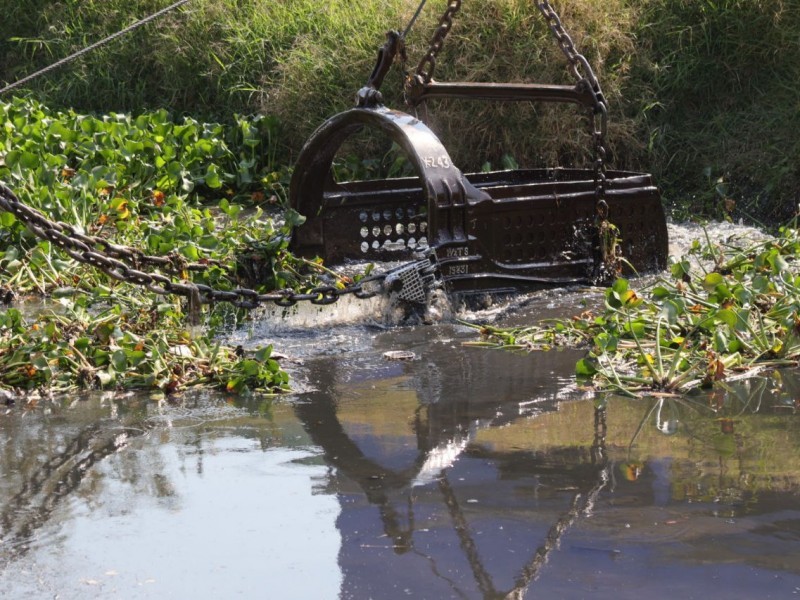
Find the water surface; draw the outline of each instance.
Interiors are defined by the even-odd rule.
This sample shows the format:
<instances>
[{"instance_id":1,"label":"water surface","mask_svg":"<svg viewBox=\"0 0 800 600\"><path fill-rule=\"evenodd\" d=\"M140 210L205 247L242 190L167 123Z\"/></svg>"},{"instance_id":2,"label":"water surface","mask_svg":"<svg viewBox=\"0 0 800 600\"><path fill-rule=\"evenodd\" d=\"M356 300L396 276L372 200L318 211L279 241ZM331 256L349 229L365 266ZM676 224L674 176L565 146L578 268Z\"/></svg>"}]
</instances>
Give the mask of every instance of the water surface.
<instances>
[{"instance_id":1,"label":"water surface","mask_svg":"<svg viewBox=\"0 0 800 600\"><path fill-rule=\"evenodd\" d=\"M450 319L433 325L387 327L377 317L310 330L297 321L307 315L288 315L280 328L262 321L233 334L246 343L273 341L286 355L300 393L273 400L196 392L168 402L137 395L92 394L9 408L0 418L0 589L4 598L708 598L786 598L800 595L800 376L787 370L683 398L599 399L575 385L572 375L579 351L563 351L526 355L464 347L474 333ZM595 301L596 291L561 290L543 293L464 318L497 318L502 323L526 323ZM389 350L413 351L414 361L389 361L383 356Z\"/></svg>"}]
</instances>

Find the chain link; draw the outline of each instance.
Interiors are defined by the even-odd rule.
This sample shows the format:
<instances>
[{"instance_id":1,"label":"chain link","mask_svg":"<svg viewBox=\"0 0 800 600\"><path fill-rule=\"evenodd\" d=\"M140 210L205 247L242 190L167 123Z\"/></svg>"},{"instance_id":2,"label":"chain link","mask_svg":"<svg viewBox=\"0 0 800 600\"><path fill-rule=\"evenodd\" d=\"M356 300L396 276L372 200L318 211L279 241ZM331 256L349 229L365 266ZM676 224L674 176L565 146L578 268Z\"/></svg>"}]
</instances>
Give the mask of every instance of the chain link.
<instances>
[{"instance_id":1,"label":"chain link","mask_svg":"<svg viewBox=\"0 0 800 600\"><path fill-rule=\"evenodd\" d=\"M587 59L576 50L573 40L566 31L559 16L547 0L537 2L537 6L545 19L558 45L570 64L570 71L578 82L584 81L590 86L596 103L589 116L594 158L593 163L597 218L601 221L605 221L608 215L608 208L605 198L605 194L607 186L606 163L607 154L606 141L608 114L607 105L599 82Z\"/></svg>"},{"instance_id":2,"label":"chain link","mask_svg":"<svg viewBox=\"0 0 800 600\"><path fill-rule=\"evenodd\" d=\"M587 80L594 90L600 93L600 85L587 59L576 50L574 43L570 36L566 31L559 16L548 1L537 2L538 7L555 38L557 43L570 64L570 69L576 80Z\"/></svg>"},{"instance_id":3,"label":"chain link","mask_svg":"<svg viewBox=\"0 0 800 600\"><path fill-rule=\"evenodd\" d=\"M602 283L616 276L619 269L619 260L615 241L614 227L609 221L609 208L606 200L607 182L607 157L606 140L608 121L608 108L600 84L587 59L577 51L571 38L564 28L560 18L548 1L544 0L536 3L555 38L558 45L569 62L571 72L580 85L587 85L590 89L596 105L589 111L588 118L592 143L595 202L595 217L594 221L595 239L595 252L593 280L597 283Z\"/></svg>"},{"instance_id":4,"label":"chain link","mask_svg":"<svg viewBox=\"0 0 800 600\"><path fill-rule=\"evenodd\" d=\"M342 288L331 285L323 285L300 293L289 289L263 293L245 288L221 290L188 281L177 282L162 273L142 271L141 264L159 267L179 276L187 271L200 271L208 268L212 261L205 263L187 263L172 256L168 257L148 256L135 249L113 244L102 238L80 234L70 225L49 220L39 212L23 204L9 188L0 183L0 209L13 214L39 238L51 241L70 257L78 262L92 266L115 280L141 286L158 295L176 295L186 298L191 303L211 304L217 302L227 302L244 309L253 309L270 302L283 307L290 307L304 300L316 305L327 305L335 302L344 295L351 295L360 299L367 299L377 295L378 291L367 289L367 285L381 283L390 273L382 273L362 278L358 281Z\"/></svg>"},{"instance_id":5,"label":"chain link","mask_svg":"<svg viewBox=\"0 0 800 600\"><path fill-rule=\"evenodd\" d=\"M419 63L416 70L416 77L423 83L430 83L436 64L436 59L453 24L453 18L460 9L462 4L461 0L449 0L448 5L440 20L436 30L430 41L428 50Z\"/></svg>"},{"instance_id":6,"label":"chain link","mask_svg":"<svg viewBox=\"0 0 800 600\"><path fill-rule=\"evenodd\" d=\"M210 265L220 265L219 261L209 260L192 264L176 252L166 256L147 255L138 249L114 244L102 237L86 235L69 224L49 220L40 212L22 203L10 189L0 182L0 209L11 213L39 238L52 242L74 260L94 267L116 280L141 286L158 295L174 294L186 298L191 305L199 303L229 302L240 308L252 309L269 302L285 307L292 306L301 301L307 301L319 305L332 304L344 295L351 294L360 299L374 297L378 292L365 289L365 285L384 280L387 274L372 275L344 288L326 285L300 293L287 289L263 294L251 289L216 290L209 286L190 282L179 283L160 273L149 273L141 270L141 266L157 267L175 276L185 277L188 271L205 271ZM172 4L95 43L88 46L34 73L0 89L0 96L93 51L191 1L179 0Z\"/></svg>"},{"instance_id":7,"label":"chain link","mask_svg":"<svg viewBox=\"0 0 800 600\"><path fill-rule=\"evenodd\" d=\"M107 256L126 261L133 266L150 265L161 268L174 274L179 274L185 271L203 271L212 265L220 265L219 261L210 260L190 264L181 254L175 253L165 256L156 256L148 255L135 248L114 244L104 238L81 233L73 225L49 220L40 212L22 203L7 187L0 183L0 208L16 216L41 238L46 239L62 247L69 247L83 253L88 253L99 249Z\"/></svg>"}]
</instances>

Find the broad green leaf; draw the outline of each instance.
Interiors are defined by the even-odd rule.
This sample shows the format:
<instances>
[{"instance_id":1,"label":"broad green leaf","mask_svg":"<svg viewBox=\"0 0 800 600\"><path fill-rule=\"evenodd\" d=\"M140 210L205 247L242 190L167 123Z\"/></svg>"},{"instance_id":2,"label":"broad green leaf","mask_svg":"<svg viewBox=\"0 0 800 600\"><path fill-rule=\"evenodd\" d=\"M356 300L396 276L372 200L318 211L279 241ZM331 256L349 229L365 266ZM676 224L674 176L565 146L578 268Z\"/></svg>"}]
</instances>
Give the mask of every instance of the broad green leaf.
<instances>
[{"instance_id":1,"label":"broad green leaf","mask_svg":"<svg viewBox=\"0 0 800 600\"><path fill-rule=\"evenodd\" d=\"M620 295L620 296L627 291L629 287L629 281L623 278L618 278L613 282L612 287L613 291Z\"/></svg>"},{"instance_id":2,"label":"broad green leaf","mask_svg":"<svg viewBox=\"0 0 800 600\"><path fill-rule=\"evenodd\" d=\"M207 169L204 179L207 186L213 189L218 189L222 187L222 182L219 175L219 171L216 165L210 164Z\"/></svg>"},{"instance_id":3,"label":"broad green leaf","mask_svg":"<svg viewBox=\"0 0 800 600\"><path fill-rule=\"evenodd\" d=\"M732 310L728 309L721 309L715 314L715 318L720 321L726 324L731 328L735 328L739 319L738 315Z\"/></svg>"},{"instance_id":4,"label":"broad green leaf","mask_svg":"<svg viewBox=\"0 0 800 600\"><path fill-rule=\"evenodd\" d=\"M662 286L657 286L653 288L652 293L653 297L657 299L662 299L667 298L673 293L666 288Z\"/></svg>"},{"instance_id":5,"label":"broad green leaf","mask_svg":"<svg viewBox=\"0 0 800 600\"><path fill-rule=\"evenodd\" d=\"M728 350L728 338L721 329L716 329L714 333L714 350L719 353L726 353Z\"/></svg>"},{"instance_id":6,"label":"broad green leaf","mask_svg":"<svg viewBox=\"0 0 800 600\"><path fill-rule=\"evenodd\" d=\"M127 360L127 356L124 350L116 350L112 355L111 359L111 363L115 371L119 373L123 373L126 371L128 362Z\"/></svg>"},{"instance_id":7,"label":"broad green leaf","mask_svg":"<svg viewBox=\"0 0 800 600\"><path fill-rule=\"evenodd\" d=\"M586 378L591 377L597 373L597 361L592 357L586 357L577 361L576 366L576 376Z\"/></svg>"},{"instance_id":8,"label":"broad green leaf","mask_svg":"<svg viewBox=\"0 0 800 600\"><path fill-rule=\"evenodd\" d=\"M10 228L15 224L17 220L15 216L11 213L7 212L0 212L0 225L6 229Z\"/></svg>"},{"instance_id":9,"label":"broad green leaf","mask_svg":"<svg viewBox=\"0 0 800 600\"><path fill-rule=\"evenodd\" d=\"M717 286L724 283L724 278L720 273L713 272L706 275L703 281L703 286L706 291L710 293L714 292Z\"/></svg>"}]
</instances>

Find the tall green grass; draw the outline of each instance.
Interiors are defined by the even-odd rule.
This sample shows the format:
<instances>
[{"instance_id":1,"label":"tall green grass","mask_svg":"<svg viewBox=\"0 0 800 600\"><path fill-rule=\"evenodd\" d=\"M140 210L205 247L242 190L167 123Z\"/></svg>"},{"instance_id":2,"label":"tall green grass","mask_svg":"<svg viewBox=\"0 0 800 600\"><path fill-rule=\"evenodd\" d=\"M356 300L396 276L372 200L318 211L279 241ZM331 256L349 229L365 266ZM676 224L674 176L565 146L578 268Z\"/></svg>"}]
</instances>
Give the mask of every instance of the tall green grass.
<instances>
[{"instance_id":1,"label":"tall green grass","mask_svg":"<svg viewBox=\"0 0 800 600\"><path fill-rule=\"evenodd\" d=\"M791 0L564 0L554 2L578 47L594 65L611 105L610 153L615 167L652 170L681 215L699 212L714 216L741 216L778 221L787 218L798 202L800 147L794 134L800 122L800 4ZM238 113L269 113L282 121L280 158L289 165L307 136L327 117L352 105L355 91L366 81L386 29L402 29L417 6L417 0L194 0L181 9L33 83L23 92L51 106L89 112L140 111L165 107L178 114L225 122ZM436 101L429 104L425 115L462 169L478 169L487 162L498 167L509 153L522 165L579 164L587 158L588 140L579 114L573 107ZM568 82L564 59L531 0L466 0L437 64L436 78L446 80ZM168 0L116 0L90 1L0 0L0 83L11 82L168 5ZM431 1L408 38L410 70L421 57L446 2ZM390 106L403 107L399 68L389 75L383 87Z\"/></svg>"},{"instance_id":2,"label":"tall green grass","mask_svg":"<svg viewBox=\"0 0 800 600\"><path fill-rule=\"evenodd\" d=\"M719 213L727 200L736 202L735 212L777 222L792 216L800 199L800 139L796 133L800 128L800 4L793 0L648 0L643 6L637 30L641 60L632 78L640 87L631 91L632 97L650 95L652 104L642 103L652 143L651 164L664 185L687 198L689 210Z\"/></svg>"}]
</instances>

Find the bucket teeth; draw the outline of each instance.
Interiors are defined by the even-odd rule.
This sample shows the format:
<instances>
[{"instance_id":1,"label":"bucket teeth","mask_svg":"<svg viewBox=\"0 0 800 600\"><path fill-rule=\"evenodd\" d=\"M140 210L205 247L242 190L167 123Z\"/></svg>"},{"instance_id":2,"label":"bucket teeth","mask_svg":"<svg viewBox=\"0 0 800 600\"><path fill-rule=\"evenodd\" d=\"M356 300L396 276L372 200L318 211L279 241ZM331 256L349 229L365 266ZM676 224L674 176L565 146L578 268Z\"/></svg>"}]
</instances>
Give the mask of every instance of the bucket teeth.
<instances>
[{"instance_id":1,"label":"bucket teeth","mask_svg":"<svg viewBox=\"0 0 800 600\"><path fill-rule=\"evenodd\" d=\"M397 298L411 303L423 305L427 303L429 295L436 283L436 266L429 255L421 259L393 270L388 273L384 282L384 287L387 291L395 293Z\"/></svg>"}]
</instances>

